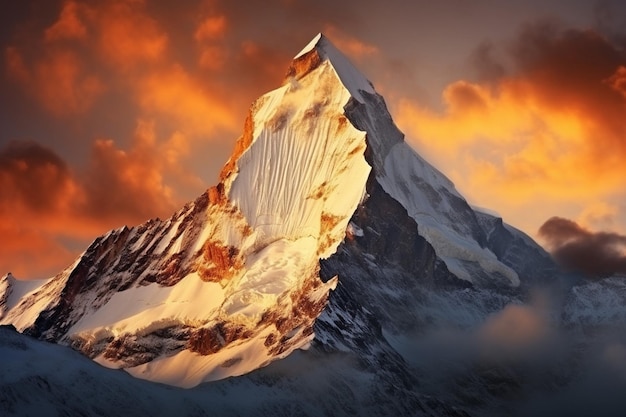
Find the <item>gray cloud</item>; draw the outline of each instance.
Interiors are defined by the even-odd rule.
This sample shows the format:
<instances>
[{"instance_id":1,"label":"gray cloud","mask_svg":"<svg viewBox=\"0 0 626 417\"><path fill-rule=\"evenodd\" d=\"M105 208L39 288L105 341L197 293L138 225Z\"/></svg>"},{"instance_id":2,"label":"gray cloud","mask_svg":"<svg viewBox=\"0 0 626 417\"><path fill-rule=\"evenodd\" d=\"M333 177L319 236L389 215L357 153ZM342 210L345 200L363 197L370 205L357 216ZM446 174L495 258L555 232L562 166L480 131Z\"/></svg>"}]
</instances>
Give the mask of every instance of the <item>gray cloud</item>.
<instances>
[{"instance_id":1,"label":"gray cloud","mask_svg":"<svg viewBox=\"0 0 626 417\"><path fill-rule=\"evenodd\" d=\"M609 232L592 232L582 227L570 220L558 217L552 217L542 225L539 231L540 236L546 239L556 261L567 270L580 272L590 277L601 278L620 273L626 275L626 236Z\"/></svg>"}]
</instances>

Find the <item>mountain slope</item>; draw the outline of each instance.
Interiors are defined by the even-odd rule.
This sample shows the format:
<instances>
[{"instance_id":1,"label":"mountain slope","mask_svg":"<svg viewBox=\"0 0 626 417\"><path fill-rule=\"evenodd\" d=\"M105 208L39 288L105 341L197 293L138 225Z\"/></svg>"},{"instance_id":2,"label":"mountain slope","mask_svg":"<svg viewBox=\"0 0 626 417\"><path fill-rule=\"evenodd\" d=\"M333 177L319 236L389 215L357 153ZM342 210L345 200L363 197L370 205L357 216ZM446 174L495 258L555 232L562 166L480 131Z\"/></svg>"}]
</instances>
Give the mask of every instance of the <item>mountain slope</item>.
<instances>
[{"instance_id":1,"label":"mountain slope","mask_svg":"<svg viewBox=\"0 0 626 417\"><path fill-rule=\"evenodd\" d=\"M117 229L95 240L74 264L38 288L16 299L16 283L5 278L1 323L9 323L25 334L71 346L105 366L125 369L134 376L184 387L247 373L315 342L322 351L330 349L402 360L387 343L384 332L399 333L418 324L420 285L449 286L516 287L527 272L504 246L517 241L515 230L495 241L487 230L488 221L472 210L450 181L407 146L376 90L325 37L319 34L292 60L284 85L254 101L233 153L219 177L221 182L166 220L153 220L137 227ZM359 306L368 308L359 323L349 311L360 311ZM329 294L340 282L343 289L331 297L329 309L325 311Z\"/></svg>"},{"instance_id":2,"label":"mountain slope","mask_svg":"<svg viewBox=\"0 0 626 417\"><path fill-rule=\"evenodd\" d=\"M310 350L296 352L284 359L242 376L203 384L192 389L182 389L132 378L124 372L104 368L66 347L39 341L0 326L0 414L8 416L55 416L59 415L114 416L122 415L147 416L183 415L188 416L287 416L362 415L393 416L554 416L620 416L625 406L626 339L623 331L626 324L626 287L623 279L613 278L577 286L568 291L563 306L552 313L554 327L539 340L532 330L515 320L515 314L525 311L525 319L537 317L530 304L485 289L424 290L420 303L423 329L416 335L407 334L403 341L405 361L382 340L375 316L353 300L341 283L332 294L329 305L316 321L316 332L325 337L313 340ZM521 331L524 338L519 346L507 345L507 338L485 339L485 334L498 320L506 324L511 336Z\"/></svg>"},{"instance_id":3,"label":"mountain slope","mask_svg":"<svg viewBox=\"0 0 626 417\"><path fill-rule=\"evenodd\" d=\"M366 414L373 412L381 416L393 412L397 415L407 414L420 408L417 395L401 388L397 381L387 379L371 368L354 369L357 358L346 353L331 353L315 351L301 352L289 358L239 378L232 378L203 385L192 390L186 390L136 379L122 372L103 368L65 347L38 341L0 326L0 413L4 416L55 416L59 415L114 416L124 415L143 416L279 416L306 415L310 416ZM383 394L392 387L397 391L395 395Z\"/></svg>"}]
</instances>

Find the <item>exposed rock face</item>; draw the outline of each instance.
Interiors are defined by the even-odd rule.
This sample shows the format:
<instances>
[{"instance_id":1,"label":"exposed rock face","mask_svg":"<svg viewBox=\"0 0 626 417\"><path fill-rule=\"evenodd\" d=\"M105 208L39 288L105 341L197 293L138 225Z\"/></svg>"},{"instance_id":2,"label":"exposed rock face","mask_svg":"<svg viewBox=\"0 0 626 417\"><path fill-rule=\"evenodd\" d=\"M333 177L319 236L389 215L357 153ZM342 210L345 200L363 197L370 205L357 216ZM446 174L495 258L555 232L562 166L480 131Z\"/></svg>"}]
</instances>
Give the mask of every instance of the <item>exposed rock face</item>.
<instances>
[{"instance_id":1,"label":"exposed rock face","mask_svg":"<svg viewBox=\"0 0 626 417\"><path fill-rule=\"evenodd\" d=\"M253 118L254 104L245 120L243 134L236 140L235 147L231 156L224 166L220 174L220 184L215 188L221 196L223 193L223 183L229 176L233 174L237 162L245 150L249 148L253 140L254 124Z\"/></svg>"},{"instance_id":2,"label":"exposed rock face","mask_svg":"<svg viewBox=\"0 0 626 417\"><path fill-rule=\"evenodd\" d=\"M291 64L287 71L286 76L286 81L292 78L297 80L301 78L317 68L321 64L323 60L317 50L314 49L309 52L299 56L294 59Z\"/></svg>"},{"instance_id":3,"label":"exposed rock face","mask_svg":"<svg viewBox=\"0 0 626 417\"><path fill-rule=\"evenodd\" d=\"M243 261L241 258L239 249L233 246L224 246L209 240L202 246L202 255L198 263L200 277L204 280L217 282L224 281L228 281L243 268Z\"/></svg>"},{"instance_id":4,"label":"exposed rock face","mask_svg":"<svg viewBox=\"0 0 626 417\"><path fill-rule=\"evenodd\" d=\"M58 340L89 310L96 310L107 303L115 292L123 291L135 286L145 286L153 283L167 287L173 286L198 267L189 261L197 257L201 252L192 250L191 245L181 245L181 251L171 251L172 247L178 240L198 234L208 206L207 194L204 194L166 221L152 220L134 228L124 227L97 238L73 265L42 287L36 298L55 293L60 286L62 288L51 300L51 304L38 315L34 322L22 329L25 333L50 340ZM22 303L25 308L28 300L24 300Z\"/></svg>"},{"instance_id":5,"label":"exposed rock face","mask_svg":"<svg viewBox=\"0 0 626 417\"><path fill-rule=\"evenodd\" d=\"M13 290L13 285L14 279L11 273L8 273L1 278L0 279L0 318L2 318L9 308L8 307L8 303L9 297Z\"/></svg>"}]
</instances>

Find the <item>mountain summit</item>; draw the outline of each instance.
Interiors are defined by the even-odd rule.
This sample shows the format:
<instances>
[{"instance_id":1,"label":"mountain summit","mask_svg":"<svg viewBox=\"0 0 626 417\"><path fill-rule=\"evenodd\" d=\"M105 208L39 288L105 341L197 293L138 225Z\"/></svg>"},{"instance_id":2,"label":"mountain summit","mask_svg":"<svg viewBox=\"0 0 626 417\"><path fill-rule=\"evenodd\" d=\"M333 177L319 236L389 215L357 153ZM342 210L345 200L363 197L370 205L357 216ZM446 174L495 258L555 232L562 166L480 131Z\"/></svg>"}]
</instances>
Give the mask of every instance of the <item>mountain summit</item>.
<instances>
[{"instance_id":1,"label":"mountain summit","mask_svg":"<svg viewBox=\"0 0 626 417\"><path fill-rule=\"evenodd\" d=\"M319 34L293 59L283 85L253 102L233 153L220 174L220 182L166 220L152 220L137 227L116 229L96 239L71 266L36 288L26 288L7 275L0 283L0 322L14 325L20 332L73 347L103 365L123 369L137 377L189 388L206 381L244 374L315 343L327 350L358 350L372 358L384 352L389 361L402 362L382 334L401 335L417 318L415 291L416 285L467 287L515 287L554 272L550 259L531 239L492 216L474 211L444 175L421 158L405 141L373 86L327 38Z\"/></svg>"}]
</instances>

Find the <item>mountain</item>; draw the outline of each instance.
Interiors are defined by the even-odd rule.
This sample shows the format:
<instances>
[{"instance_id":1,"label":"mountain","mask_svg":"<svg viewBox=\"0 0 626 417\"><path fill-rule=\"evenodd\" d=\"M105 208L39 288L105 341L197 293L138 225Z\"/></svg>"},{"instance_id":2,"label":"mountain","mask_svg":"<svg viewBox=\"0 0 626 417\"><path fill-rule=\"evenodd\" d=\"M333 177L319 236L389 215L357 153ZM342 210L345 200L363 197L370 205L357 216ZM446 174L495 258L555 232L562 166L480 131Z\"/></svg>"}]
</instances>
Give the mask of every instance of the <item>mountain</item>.
<instances>
[{"instance_id":1,"label":"mountain","mask_svg":"<svg viewBox=\"0 0 626 417\"><path fill-rule=\"evenodd\" d=\"M237 378L230 378L203 384L192 389L183 389L134 378L126 373L102 367L69 348L27 337L5 326L0 326L0 408L3 416L56 416L60 415L105 416L253 416L302 416L390 414L407 415L421 408L417 395L402 387L405 383L401 381L390 382L366 368L362 368L352 355L340 352L297 351L285 359Z\"/></svg>"},{"instance_id":2,"label":"mountain","mask_svg":"<svg viewBox=\"0 0 626 417\"><path fill-rule=\"evenodd\" d=\"M468 415L486 409L502 414L509 392L526 392L529 371L510 342L531 350L541 347L554 326L574 326L605 289L617 300L611 317L621 317L620 301L625 288L618 283L562 294L559 302L544 309L532 305L537 287L561 292L561 276L548 254L526 235L495 217L472 208L449 180L408 146L375 88L326 37L319 34L294 58L282 86L260 97L252 105L232 155L220 173L220 182L166 220L155 219L135 227L122 227L96 239L74 263L47 282L22 282L8 274L0 280L0 322L28 336L73 348L98 363L153 382L140 381L81 359L68 349L37 342L5 329L0 334L9 357L38 364L39 352L67 363L68 372L57 375L46 364L41 374L32 366L16 376L25 390L38 392L59 410L67 410L54 398L71 395L73 385L59 386L82 375L90 385L101 378L111 387L79 390L89 400L81 399L73 412L110 415L120 412L106 406L116 397L137 414L168 414L169 407L135 404L120 392L140 392L151 398L175 398L174 405L193 397L184 414L202 415L209 398L222 414L247 415L301 414L306 415ZM0 402L20 407L27 401L5 376ZM507 357L484 367L483 356L493 349ZM274 398L237 403L242 396L258 394ZM544 380L572 381L557 369ZM172 389L152 382L188 388L210 381L191 390ZM604 328L609 318L588 324ZM575 354L565 360L575 370ZM56 387L46 394L46 384Z\"/></svg>"}]
</instances>

